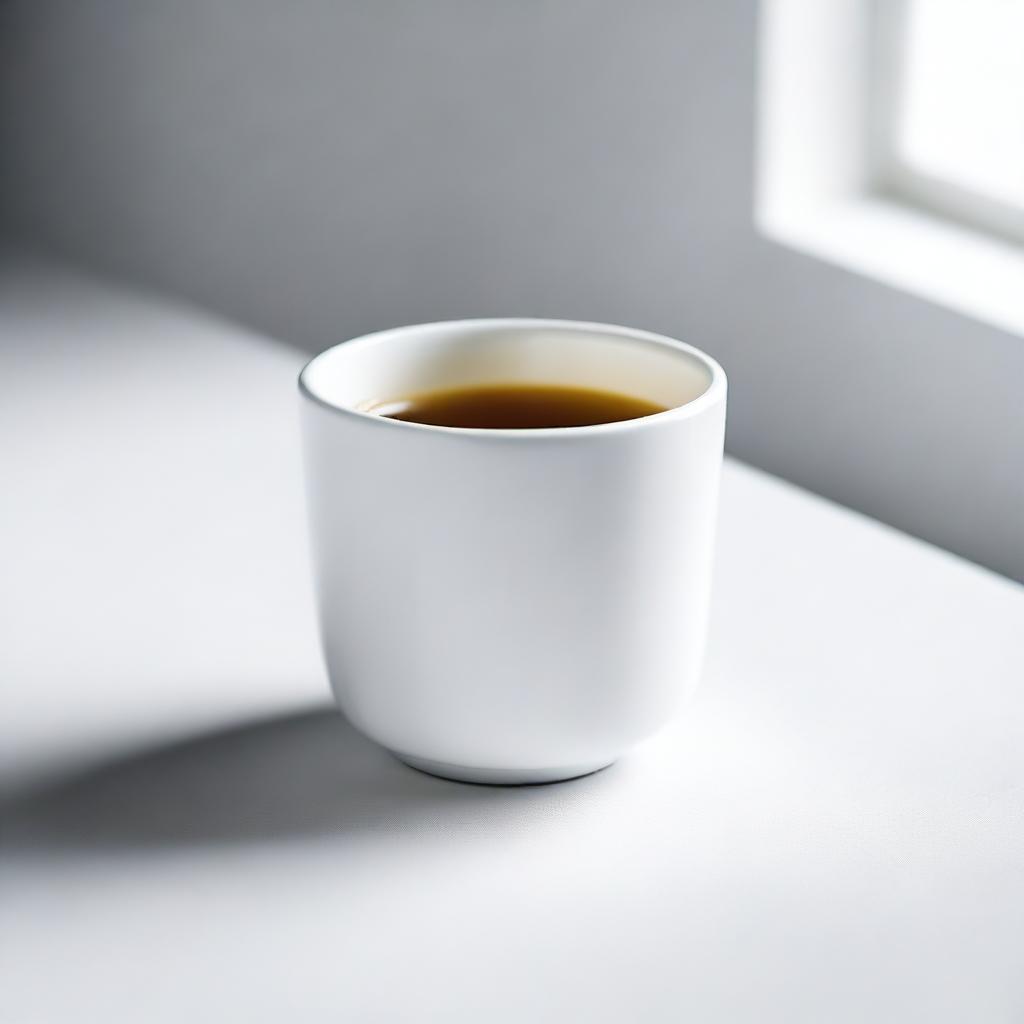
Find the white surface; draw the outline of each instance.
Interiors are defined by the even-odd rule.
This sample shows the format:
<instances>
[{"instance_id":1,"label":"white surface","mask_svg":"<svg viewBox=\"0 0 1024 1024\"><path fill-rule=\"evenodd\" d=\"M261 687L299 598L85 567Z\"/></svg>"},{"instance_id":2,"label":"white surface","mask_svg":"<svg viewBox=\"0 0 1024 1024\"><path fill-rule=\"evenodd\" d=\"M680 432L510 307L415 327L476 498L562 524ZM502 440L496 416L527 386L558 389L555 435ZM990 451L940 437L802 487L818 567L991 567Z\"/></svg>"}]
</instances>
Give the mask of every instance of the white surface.
<instances>
[{"instance_id":1,"label":"white surface","mask_svg":"<svg viewBox=\"0 0 1024 1024\"><path fill-rule=\"evenodd\" d=\"M548 782L590 774L655 733L697 685L705 646L728 386L722 367L689 345L642 331L590 323L529 319L491 319L416 325L349 340L316 357L301 374L304 459L325 661L333 692L350 723L410 764L429 762L431 773L465 781ZM434 389L513 381L617 389L663 407L659 415L571 429L463 430L399 421L360 411L368 405Z\"/></svg>"},{"instance_id":2,"label":"white surface","mask_svg":"<svg viewBox=\"0 0 1024 1024\"><path fill-rule=\"evenodd\" d=\"M433 780L402 767L325 711L326 687L316 651L299 492L294 379L301 355L189 314L72 280L12 274L0 290L2 501L0 520L0 744L7 793L0 902L0 1019L7 1022L435 1020L456 1021L1014 1021L1024 1014L1023 652L1024 595L1019 587L733 463L726 468L709 661L700 695L674 725L609 771L562 786L497 791Z\"/></svg>"}]
</instances>

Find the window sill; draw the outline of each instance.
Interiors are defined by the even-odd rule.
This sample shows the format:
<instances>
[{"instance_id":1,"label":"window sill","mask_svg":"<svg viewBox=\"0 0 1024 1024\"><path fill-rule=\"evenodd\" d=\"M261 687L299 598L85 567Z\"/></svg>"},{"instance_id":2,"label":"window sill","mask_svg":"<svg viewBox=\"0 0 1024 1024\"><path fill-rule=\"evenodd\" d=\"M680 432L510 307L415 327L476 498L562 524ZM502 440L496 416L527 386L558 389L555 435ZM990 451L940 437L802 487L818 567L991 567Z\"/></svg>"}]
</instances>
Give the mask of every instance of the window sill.
<instances>
[{"instance_id":1,"label":"window sill","mask_svg":"<svg viewBox=\"0 0 1024 1024\"><path fill-rule=\"evenodd\" d=\"M880 155L878 108L892 102L882 97L888 77L884 41L897 5L869 0L834 0L813 5L800 0L762 0L759 131L756 220L768 238L1018 335L1024 335L1024 246L999 236L1005 217L986 217L973 228L953 210L939 213L950 197L922 192L921 184L903 180ZM962 216L979 220L977 203Z\"/></svg>"},{"instance_id":2,"label":"window sill","mask_svg":"<svg viewBox=\"0 0 1024 1024\"><path fill-rule=\"evenodd\" d=\"M758 217L761 230L775 241L953 309L961 313L1013 333L1024 335L1024 248L967 228L913 206L900 197L877 193L861 193L841 198L833 197L795 208L763 208Z\"/></svg>"}]
</instances>

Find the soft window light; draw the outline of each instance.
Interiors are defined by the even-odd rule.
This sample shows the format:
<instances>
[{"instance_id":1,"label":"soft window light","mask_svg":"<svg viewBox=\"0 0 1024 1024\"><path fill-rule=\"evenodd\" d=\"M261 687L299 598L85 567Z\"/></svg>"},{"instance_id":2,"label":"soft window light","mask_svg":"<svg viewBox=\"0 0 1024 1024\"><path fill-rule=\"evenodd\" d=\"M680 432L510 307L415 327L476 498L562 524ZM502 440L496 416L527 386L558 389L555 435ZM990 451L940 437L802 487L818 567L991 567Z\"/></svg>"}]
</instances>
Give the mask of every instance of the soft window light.
<instances>
[{"instance_id":1,"label":"soft window light","mask_svg":"<svg viewBox=\"0 0 1024 1024\"><path fill-rule=\"evenodd\" d=\"M1016 0L908 0L903 38L899 110L894 123L893 156L910 172L933 178L977 195L1024 209L1024 1Z\"/></svg>"}]
</instances>

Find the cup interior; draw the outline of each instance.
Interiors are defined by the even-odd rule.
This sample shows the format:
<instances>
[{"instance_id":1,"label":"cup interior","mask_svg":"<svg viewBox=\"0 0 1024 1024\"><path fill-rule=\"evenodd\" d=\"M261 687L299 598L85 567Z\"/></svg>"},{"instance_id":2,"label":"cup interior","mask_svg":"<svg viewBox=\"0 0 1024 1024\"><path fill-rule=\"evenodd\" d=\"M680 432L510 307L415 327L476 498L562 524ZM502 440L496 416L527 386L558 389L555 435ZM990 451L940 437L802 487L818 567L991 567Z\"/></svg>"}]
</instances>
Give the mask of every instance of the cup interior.
<instances>
[{"instance_id":1,"label":"cup interior","mask_svg":"<svg viewBox=\"0 0 1024 1024\"><path fill-rule=\"evenodd\" d=\"M300 378L305 389L317 400L344 410L364 411L376 405L439 389L501 384L541 384L610 390L642 398L670 409L688 404L707 392L721 372L716 363L688 345L645 332L596 324L533 320L479 320L448 322L393 329L346 342L324 352L309 363Z\"/></svg>"}]
</instances>

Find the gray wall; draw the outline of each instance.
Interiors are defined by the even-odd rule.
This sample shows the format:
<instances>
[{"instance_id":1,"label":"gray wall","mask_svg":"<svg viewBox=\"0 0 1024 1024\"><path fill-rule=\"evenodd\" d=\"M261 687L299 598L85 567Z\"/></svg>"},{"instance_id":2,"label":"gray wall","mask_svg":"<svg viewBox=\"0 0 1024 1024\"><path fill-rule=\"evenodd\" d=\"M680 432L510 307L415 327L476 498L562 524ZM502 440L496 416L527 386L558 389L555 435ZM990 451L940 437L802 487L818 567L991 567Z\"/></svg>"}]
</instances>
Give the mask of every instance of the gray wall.
<instances>
[{"instance_id":1,"label":"gray wall","mask_svg":"<svg viewBox=\"0 0 1024 1024\"><path fill-rule=\"evenodd\" d=\"M617 321L675 334L706 348L726 365L732 384L729 447L742 458L1011 575L1024 579L1024 341L759 238L752 224L757 6L754 0L508 0L346 0L284 3L265 0L9 0L0 7L0 223L14 236L196 301L311 350L372 328L425 319L490 314L548 315Z\"/></svg>"}]
</instances>

